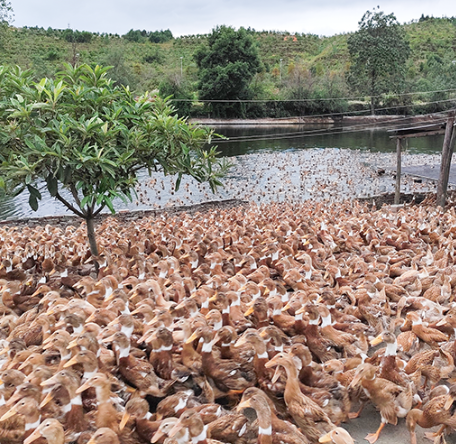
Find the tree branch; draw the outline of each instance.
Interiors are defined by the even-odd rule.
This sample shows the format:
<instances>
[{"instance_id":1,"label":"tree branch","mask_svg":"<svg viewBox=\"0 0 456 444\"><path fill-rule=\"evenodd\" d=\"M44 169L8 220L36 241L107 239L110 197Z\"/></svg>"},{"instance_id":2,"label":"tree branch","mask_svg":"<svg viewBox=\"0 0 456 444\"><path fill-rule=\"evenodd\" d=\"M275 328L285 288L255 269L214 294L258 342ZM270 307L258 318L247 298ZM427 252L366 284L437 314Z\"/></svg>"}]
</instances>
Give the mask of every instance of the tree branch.
<instances>
[{"instance_id":1,"label":"tree branch","mask_svg":"<svg viewBox=\"0 0 456 444\"><path fill-rule=\"evenodd\" d=\"M87 215L77 209L65 199L57 192L58 193L54 196L69 209L74 213L80 217L85 219L87 216Z\"/></svg>"},{"instance_id":2,"label":"tree branch","mask_svg":"<svg viewBox=\"0 0 456 444\"><path fill-rule=\"evenodd\" d=\"M74 184L72 182L70 185L70 190L77 205L81 208L81 203L79 198L78 193L76 189Z\"/></svg>"},{"instance_id":3,"label":"tree branch","mask_svg":"<svg viewBox=\"0 0 456 444\"><path fill-rule=\"evenodd\" d=\"M107 206L104 204L98 208L94 213L93 211L93 217L95 217Z\"/></svg>"}]
</instances>

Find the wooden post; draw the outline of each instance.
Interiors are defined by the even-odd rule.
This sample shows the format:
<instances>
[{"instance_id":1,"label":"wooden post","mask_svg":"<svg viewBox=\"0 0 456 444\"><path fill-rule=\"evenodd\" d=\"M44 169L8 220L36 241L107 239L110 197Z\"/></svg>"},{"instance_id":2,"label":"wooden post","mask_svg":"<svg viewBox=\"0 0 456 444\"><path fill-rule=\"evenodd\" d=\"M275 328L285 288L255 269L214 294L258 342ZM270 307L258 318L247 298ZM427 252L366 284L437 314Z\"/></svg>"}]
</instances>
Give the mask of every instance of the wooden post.
<instances>
[{"instance_id":1,"label":"wooden post","mask_svg":"<svg viewBox=\"0 0 456 444\"><path fill-rule=\"evenodd\" d=\"M447 190L452 157L454 148L454 143L455 137L453 137L454 130L455 112L451 112L447 121L442 151L442 156L440 168L440 174L437 188L436 203L439 206L444 207L446 202Z\"/></svg>"},{"instance_id":2,"label":"wooden post","mask_svg":"<svg viewBox=\"0 0 456 444\"><path fill-rule=\"evenodd\" d=\"M400 137L396 137L397 144L396 148L397 152L397 158L396 177L395 196L394 200L394 204L399 204L400 202L400 198L401 176L401 147L402 141Z\"/></svg>"}]
</instances>

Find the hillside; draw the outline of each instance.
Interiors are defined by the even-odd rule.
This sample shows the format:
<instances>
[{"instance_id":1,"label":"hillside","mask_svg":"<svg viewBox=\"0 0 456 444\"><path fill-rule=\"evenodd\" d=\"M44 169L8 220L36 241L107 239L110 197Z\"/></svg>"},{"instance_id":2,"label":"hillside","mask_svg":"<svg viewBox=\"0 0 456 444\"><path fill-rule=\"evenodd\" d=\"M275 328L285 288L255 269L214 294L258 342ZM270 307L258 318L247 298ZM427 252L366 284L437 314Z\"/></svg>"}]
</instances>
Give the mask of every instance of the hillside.
<instances>
[{"instance_id":1,"label":"hillside","mask_svg":"<svg viewBox=\"0 0 456 444\"><path fill-rule=\"evenodd\" d=\"M173 93L176 97L197 99L197 68L192 56L198 47L205 44L207 36L197 35L174 38L161 43L151 43L150 35L164 32L130 31L126 36L37 28L19 28L9 27L1 42L0 64L17 64L25 68L32 68L38 77L51 76L59 69L63 62L113 65L112 77L121 83L130 85L132 89L139 92L157 89L162 86L163 93ZM306 113L343 111L356 109L356 102L345 103L342 98L356 96L356 91L350 90L346 78L350 63L347 44L349 33L326 37L309 34L294 34L249 30L257 42L264 69L254 80L255 98L264 100L340 98L325 104L317 103L312 106L277 107L274 103L274 111L276 117ZM406 80L401 92L405 93L444 90L456 88L456 18L435 18L423 17L418 21L403 25L411 48ZM414 103L440 102L450 98L445 92L413 96ZM272 104L250 107L250 112L257 116L271 114ZM397 97L386 97L383 102L384 106L405 106L404 100ZM415 113L441 110L442 102L409 111ZM192 108L192 114L198 113L198 108Z\"/></svg>"}]
</instances>

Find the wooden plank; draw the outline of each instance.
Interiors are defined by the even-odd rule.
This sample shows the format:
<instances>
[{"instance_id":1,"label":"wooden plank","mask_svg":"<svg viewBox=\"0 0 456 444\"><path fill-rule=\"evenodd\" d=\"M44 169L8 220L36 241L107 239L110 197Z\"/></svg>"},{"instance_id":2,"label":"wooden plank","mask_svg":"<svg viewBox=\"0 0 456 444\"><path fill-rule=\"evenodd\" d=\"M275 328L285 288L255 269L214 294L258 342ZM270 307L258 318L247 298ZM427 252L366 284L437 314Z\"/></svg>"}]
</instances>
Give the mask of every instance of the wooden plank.
<instances>
[{"instance_id":1,"label":"wooden plank","mask_svg":"<svg viewBox=\"0 0 456 444\"><path fill-rule=\"evenodd\" d=\"M399 205L400 201L400 197L401 175L401 149L402 141L398 136L396 145L397 155L396 176L395 194L394 203Z\"/></svg>"},{"instance_id":2,"label":"wooden plank","mask_svg":"<svg viewBox=\"0 0 456 444\"><path fill-rule=\"evenodd\" d=\"M408 139L406 138L422 137L434 135L441 135L445 134L445 130L443 129L444 130L439 130L426 132L409 134L405 134L390 136L389 135L390 139L401 138Z\"/></svg>"}]
</instances>

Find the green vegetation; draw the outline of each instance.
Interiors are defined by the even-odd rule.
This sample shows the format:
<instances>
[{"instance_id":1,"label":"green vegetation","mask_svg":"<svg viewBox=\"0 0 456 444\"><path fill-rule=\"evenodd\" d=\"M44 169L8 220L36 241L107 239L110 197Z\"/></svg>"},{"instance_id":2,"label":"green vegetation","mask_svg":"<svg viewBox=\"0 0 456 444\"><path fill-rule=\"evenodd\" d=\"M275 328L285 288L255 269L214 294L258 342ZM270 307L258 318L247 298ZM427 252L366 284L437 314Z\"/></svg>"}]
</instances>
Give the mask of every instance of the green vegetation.
<instances>
[{"instance_id":1,"label":"green vegetation","mask_svg":"<svg viewBox=\"0 0 456 444\"><path fill-rule=\"evenodd\" d=\"M29 203L32 209L37 210L41 194L36 184L43 181L49 193L75 214L86 220L88 237L92 254L98 256L94 227L94 217L106 207L114 213L113 198L131 200L134 188L138 181L138 171L146 167L150 175L157 171L177 176L177 189L183 175L190 175L199 182L208 182L213 190L221 184L220 180L230 165L217 158L215 148L203 149L213 134L210 129L194 127L175 115L174 110L167 102L159 99L153 100L146 94L136 98L128 88L116 85L107 75L108 69L98 66L92 68L85 64L76 67L66 64L63 71L58 73L55 78L46 78L34 83L32 71L0 67L0 177L4 190L16 195L24 191L29 193Z\"/></svg>"},{"instance_id":2,"label":"green vegetation","mask_svg":"<svg viewBox=\"0 0 456 444\"><path fill-rule=\"evenodd\" d=\"M200 100L221 100L226 101L241 100L249 100L254 98L254 93L251 87L251 81L255 75L261 71L261 64L257 47L252 36L242 27L237 31L231 27L222 26L216 28L209 37L207 46L200 46L194 56L199 72L198 92ZM213 102L209 107L215 117L245 117L245 108L242 103L221 102Z\"/></svg>"},{"instance_id":3,"label":"green vegetation","mask_svg":"<svg viewBox=\"0 0 456 444\"><path fill-rule=\"evenodd\" d=\"M200 97L198 60L194 56L203 48L209 49L209 35L196 35L173 38L170 31L129 31L126 35L87 33L81 31L34 28L16 28L9 26L2 35L0 53L0 65L18 65L25 69L32 68L37 80L55 75L66 62L74 65L84 63L94 66L100 64L114 66L109 74L117 85L126 84L137 94L159 89L161 97L172 96L183 101L173 103L181 115L208 116L214 110L197 101ZM250 117L282 117L306 114L321 114L360 111L369 112L369 92L360 87L364 84L350 76L354 62L350 56L348 44L350 33L326 37L309 34L292 34L285 32L259 31L246 28L245 33L253 40L258 50L262 69L254 75L249 84L249 96L257 102L245 103L239 115ZM381 89L376 106L376 113L411 114L441 111L453 106L455 93L446 91L456 88L456 18L435 18L422 16L419 20L400 26L410 47L410 54L403 71L404 76L389 76L393 81L388 89ZM358 100L347 100L348 96Z\"/></svg>"},{"instance_id":4,"label":"green vegetation","mask_svg":"<svg viewBox=\"0 0 456 444\"><path fill-rule=\"evenodd\" d=\"M410 52L410 48L405 38L404 30L400 26L394 14L385 15L382 11L366 11L359 24L359 30L349 37L348 44L350 55L353 62L350 68L350 79L357 90L368 94L371 99L371 114L375 115L375 107L380 95L390 92L403 92L401 87L404 83L406 65Z\"/></svg>"}]
</instances>

